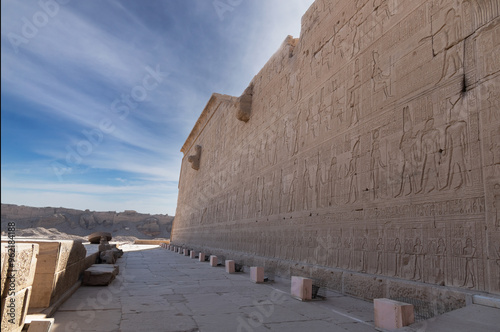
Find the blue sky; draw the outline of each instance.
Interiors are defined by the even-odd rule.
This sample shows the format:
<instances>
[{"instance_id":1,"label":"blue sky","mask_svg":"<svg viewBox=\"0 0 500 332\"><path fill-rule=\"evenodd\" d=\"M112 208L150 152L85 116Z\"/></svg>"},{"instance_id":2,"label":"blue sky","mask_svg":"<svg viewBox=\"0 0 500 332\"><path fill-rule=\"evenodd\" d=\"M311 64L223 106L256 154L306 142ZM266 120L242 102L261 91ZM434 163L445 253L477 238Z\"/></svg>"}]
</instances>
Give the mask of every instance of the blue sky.
<instances>
[{"instance_id":1,"label":"blue sky","mask_svg":"<svg viewBox=\"0 0 500 332\"><path fill-rule=\"evenodd\" d=\"M1 0L1 203L37 206L53 206L102 211L130 209L145 213L175 214L178 179L182 155L180 149L209 98L213 92L239 96L288 35L299 36L301 17L314 0L128 0L120 1L36 0Z\"/></svg>"}]
</instances>

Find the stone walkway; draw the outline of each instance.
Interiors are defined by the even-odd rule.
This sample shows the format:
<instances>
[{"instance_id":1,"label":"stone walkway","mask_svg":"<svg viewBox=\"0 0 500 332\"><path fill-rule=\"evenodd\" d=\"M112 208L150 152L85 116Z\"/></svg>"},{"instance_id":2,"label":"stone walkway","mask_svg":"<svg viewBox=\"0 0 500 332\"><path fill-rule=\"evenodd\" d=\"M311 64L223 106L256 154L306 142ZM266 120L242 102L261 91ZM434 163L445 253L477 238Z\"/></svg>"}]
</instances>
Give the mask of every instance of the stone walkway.
<instances>
[{"instance_id":1,"label":"stone walkway","mask_svg":"<svg viewBox=\"0 0 500 332\"><path fill-rule=\"evenodd\" d=\"M145 246L129 245L124 248L125 254L119 260L120 272L118 278L109 287L82 287L67 301L61 306L55 316L54 332L83 331L150 331L190 331L213 332L236 331L240 332L263 331L324 331L355 332L376 331L373 324L373 304L368 302L329 292L326 300L301 302L290 297L290 283L283 279L272 283L257 284L250 282L249 273L226 274L224 267L211 267L206 263L154 246Z\"/></svg>"}]
</instances>

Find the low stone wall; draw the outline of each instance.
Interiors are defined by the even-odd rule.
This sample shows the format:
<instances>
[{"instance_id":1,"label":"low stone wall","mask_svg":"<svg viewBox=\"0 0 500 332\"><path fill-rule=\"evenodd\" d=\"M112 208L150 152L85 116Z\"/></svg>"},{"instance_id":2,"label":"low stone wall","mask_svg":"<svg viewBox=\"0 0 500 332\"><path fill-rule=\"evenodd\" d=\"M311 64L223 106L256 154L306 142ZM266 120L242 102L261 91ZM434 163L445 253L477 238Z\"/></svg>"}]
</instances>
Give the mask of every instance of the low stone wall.
<instances>
[{"instance_id":1,"label":"low stone wall","mask_svg":"<svg viewBox=\"0 0 500 332\"><path fill-rule=\"evenodd\" d=\"M1 243L1 265L2 269L1 280L1 310L2 316L1 327L2 331L12 331L16 332L22 330L32 294L32 287L34 280L37 263L37 257L39 253L39 245L29 243L15 244L14 248L10 247L8 243Z\"/></svg>"},{"instance_id":2,"label":"low stone wall","mask_svg":"<svg viewBox=\"0 0 500 332\"><path fill-rule=\"evenodd\" d=\"M29 239L16 239L16 243L37 244L39 247L39 253L33 285L33 291L30 303L30 308L46 308L50 306L63 296L66 291L67 291L77 283L85 266L86 250L82 243L78 241L68 240L61 240L57 241L53 240Z\"/></svg>"}]
</instances>

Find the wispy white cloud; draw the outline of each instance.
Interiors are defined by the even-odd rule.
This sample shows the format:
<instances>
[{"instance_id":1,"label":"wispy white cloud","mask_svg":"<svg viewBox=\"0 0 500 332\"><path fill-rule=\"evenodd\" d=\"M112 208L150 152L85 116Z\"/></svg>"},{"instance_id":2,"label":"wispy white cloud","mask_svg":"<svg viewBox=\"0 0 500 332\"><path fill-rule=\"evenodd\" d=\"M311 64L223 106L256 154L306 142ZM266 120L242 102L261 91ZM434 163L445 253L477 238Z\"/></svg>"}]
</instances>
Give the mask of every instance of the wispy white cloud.
<instances>
[{"instance_id":1,"label":"wispy white cloud","mask_svg":"<svg viewBox=\"0 0 500 332\"><path fill-rule=\"evenodd\" d=\"M33 15L41 10L36 0L19 1L7 0L1 2L2 10L2 121L8 116L22 116L32 130L25 130L25 136L2 136L2 181L2 199L12 203L42 206L54 205L95 209L134 209L146 212L167 208L172 215L175 209L179 172L182 155L179 150L210 96L214 92L239 95L279 46L288 34L299 35L300 17L314 0L265 1L261 0L243 1L221 20L210 1L170 2L159 1L137 2L110 1L97 3L70 1L67 5L60 5L57 13L15 52L9 39L12 33L22 36L24 18L32 22ZM153 89L147 91L147 98L128 107L126 115L111 112L113 101L128 97L136 86L140 89L150 66L169 74ZM92 142L92 152L81 156L79 164L68 163L68 149L77 150L78 144L89 139L83 132L99 129L99 122L109 118L114 129L94 137L99 143ZM16 140L29 140L26 151L16 151ZM54 171L54 162L65 171L61 180Z\"/></svg>"}]
</instances>

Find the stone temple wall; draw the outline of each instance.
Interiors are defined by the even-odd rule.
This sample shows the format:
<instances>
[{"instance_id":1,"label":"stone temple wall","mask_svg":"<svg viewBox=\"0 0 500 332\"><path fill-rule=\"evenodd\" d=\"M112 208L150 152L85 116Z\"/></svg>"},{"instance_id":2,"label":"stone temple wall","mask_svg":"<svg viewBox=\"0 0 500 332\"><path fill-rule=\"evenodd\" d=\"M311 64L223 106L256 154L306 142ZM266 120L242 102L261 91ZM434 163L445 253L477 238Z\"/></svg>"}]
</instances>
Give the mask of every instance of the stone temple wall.
<instances>
[{"instance_id":1,"label":"stone temple wall","mask_svg":"<svg viewBox=\"0 0 500 332\"><path fill-rule=\"evenodd\" d=\"M302 31L299 39L288 37L239 98L216 94L212 96L181 151L184 155L180 177L178 205L173 227L172 243L217 254L250 265L261 265L279 275L302 274L319 280L332 289L364 298L414 296L434 301L434 309L440 312L439 303L466 301L457 293L478 292L500 293L500 2L496 0L317 0L302 18Z\"/></svg>"}]
</instances>

